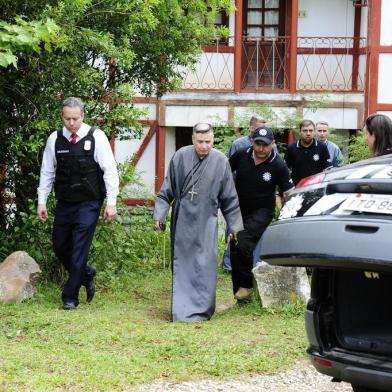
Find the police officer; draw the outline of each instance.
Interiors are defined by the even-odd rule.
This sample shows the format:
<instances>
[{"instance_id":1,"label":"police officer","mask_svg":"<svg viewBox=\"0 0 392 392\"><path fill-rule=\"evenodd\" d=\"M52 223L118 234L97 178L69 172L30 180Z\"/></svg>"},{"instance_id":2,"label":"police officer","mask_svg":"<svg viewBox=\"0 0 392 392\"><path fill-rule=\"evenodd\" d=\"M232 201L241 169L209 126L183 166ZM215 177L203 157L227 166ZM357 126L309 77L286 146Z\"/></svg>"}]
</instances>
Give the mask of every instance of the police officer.
<instances>
[{"instance_id":1,"label":"police officer","mask_svg":"<svg viewBox=\"0 0 392 392\"><path fill-rule=\"evenodd\" d=\"M252 280L253 252L257 243L274 216L276 187L278 187L280 192L285 195L294 187L289 175L289 171L284 161L274 149L274 138L273 131L267 127L259 127L253 133L251 139L252 144L250 148L241 150L235 153L229 160L233 173L235 170L235 184L238 195L241 212L243 218L244 230L239 232L237 238L238 243L231 242L232 277L234 297L239 301L245 301L250 297L253 284Z\"/></svg>"},{"instance_id":2,"label":"police officer","mask_svg":"<svg viewBox=\"0 0 392 392\"><path fill-rule=\"evenodd\" d=\"M87 264L88 256L93 237L103 201L106 196L107 201L104 213L105 221L112 221L116 215L116 200L118 193L119 181L116 163L105 133L84 123L84 105L79 98L69 97L62 104L62 115L63 127L49 135L43 157L38 192L38 203L37 214L40 221L44 222L48 217L46 202L54 182L55 197L57 201L53 231L53 244L55 253L69 274L62 293L63 309L75 309L79 303L79 290L82 285L86 287L87 301L91 301L95 293L94 277L96 272L94 268Z\"/></svg>"},{"instance_id":3,"label":"police officer","mask_svg":"<svg viewBox=\"0 0 392 392\"><path fill-rule=\"evenodd\" d=\"M315 139L315 124L310 120L304 120L300 123L299 140L287 146L285 157L286 162L288 167L291 168L291 176L294 183L296 185L304 178L318 173L327 168L332 166L327 146L323 143L321 143Z\"/></svg>"}]
</instances>

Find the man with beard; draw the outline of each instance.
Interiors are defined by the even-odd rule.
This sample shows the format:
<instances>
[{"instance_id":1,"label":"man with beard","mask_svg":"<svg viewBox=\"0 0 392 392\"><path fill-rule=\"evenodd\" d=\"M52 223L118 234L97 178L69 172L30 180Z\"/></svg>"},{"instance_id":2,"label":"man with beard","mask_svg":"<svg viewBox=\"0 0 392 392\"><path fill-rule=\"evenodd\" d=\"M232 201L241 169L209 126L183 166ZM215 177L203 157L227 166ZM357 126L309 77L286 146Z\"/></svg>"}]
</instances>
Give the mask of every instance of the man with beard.
<instances>
[{"instance_id":1,"label":"man with beard","mask_svg":"<svg viewBox=\"0 0 392 392\"><path fill-rule=\"evenodd\" d=\"M248 300L251 296L253 283L252 269L253 265L253 252L257 243L274 216L276 187L285 196L294 187L286 164L273 148L274 142L273 130L266 127L260 127L255 130L252 136L252 147L239 151L232 156L229 161L233 172L235 172L235 183L239 199L241 212L243 219L244 229L238 233L237 242L231 241L230 251L231 255L233 291L235 299L240 302Z\"/></svg>"},{"instance_id":2,"label":"man with beard","mask_svg":"<svg viewBox=\"0 0 392 392\"><path fill-rule=\"evenodd\" d=\"M315 124L310 120L304 120L300 123L299 140L287 146L285 157L286 164L291 170L291 176L294 183L296 185L304 178L321 172L325 169L332 166L327 146L315 139Z\"/></svg>"}]
</instances>

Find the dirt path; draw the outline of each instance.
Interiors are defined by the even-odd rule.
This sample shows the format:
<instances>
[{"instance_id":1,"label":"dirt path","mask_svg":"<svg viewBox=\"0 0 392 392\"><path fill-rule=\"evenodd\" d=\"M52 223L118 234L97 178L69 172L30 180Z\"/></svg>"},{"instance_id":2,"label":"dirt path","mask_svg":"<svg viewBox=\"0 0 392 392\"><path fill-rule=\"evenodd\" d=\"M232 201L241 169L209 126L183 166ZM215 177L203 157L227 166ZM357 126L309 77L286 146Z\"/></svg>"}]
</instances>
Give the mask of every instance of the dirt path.
<instances>
[{"instance_id":1,"label":"dirt path","mask_svg":"<svg viewBox=\"0 0 392 392\"><path fill-rule=\"evenodd\" d=\"M331 382L331 378L320 374L306 361L301 361L292 368L286 371L272 375L265 376L259 375L228 380L206 380L190 381L178 383L169 383L165 381L157 381L152 384L146 385L134 390L140 392L159 392L163 391L180 392L216 392L220 391L229 392L352 392L350 384L344 383L335 383Z\"/></svg>"}]
</instances>

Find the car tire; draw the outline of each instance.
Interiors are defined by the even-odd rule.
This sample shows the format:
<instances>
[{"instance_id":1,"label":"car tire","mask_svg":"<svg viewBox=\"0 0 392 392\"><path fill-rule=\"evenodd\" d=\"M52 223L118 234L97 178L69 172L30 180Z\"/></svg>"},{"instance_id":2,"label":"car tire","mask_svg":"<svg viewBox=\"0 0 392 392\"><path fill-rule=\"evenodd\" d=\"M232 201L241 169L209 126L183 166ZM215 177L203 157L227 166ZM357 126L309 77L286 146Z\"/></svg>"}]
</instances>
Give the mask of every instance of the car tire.
<instances>
[{"instance_id":1,"label":"car tire","mask_svg":"<svg viewBox=\"0 0 392 392\"><path fill-rule=\"evenodd\" d=\"M354 392L383 392L377 389L370 388L359 386L353 385L353 384L351 385Z\"/></svg>"}]
</instances>

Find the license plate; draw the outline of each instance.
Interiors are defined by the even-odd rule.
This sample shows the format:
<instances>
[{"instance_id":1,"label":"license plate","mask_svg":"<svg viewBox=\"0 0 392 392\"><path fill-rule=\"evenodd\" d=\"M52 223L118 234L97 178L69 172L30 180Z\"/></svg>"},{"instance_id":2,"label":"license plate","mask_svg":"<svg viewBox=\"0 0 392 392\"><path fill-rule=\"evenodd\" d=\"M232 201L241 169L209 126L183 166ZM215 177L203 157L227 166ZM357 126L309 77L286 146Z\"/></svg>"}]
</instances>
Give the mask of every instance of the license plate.
<instances>
[{"instance_id":1,"label":"license plate","mask_svg":"<svg viewBox=\"0 0 392 392\"><path fill-rule=\"evenodd\" d=\"M351 211L365 212L385 214L392 214L392 195L383 195L361 194L357 194L347 198L340 207L340 209Z\"/></svg>"}]
</instances>

